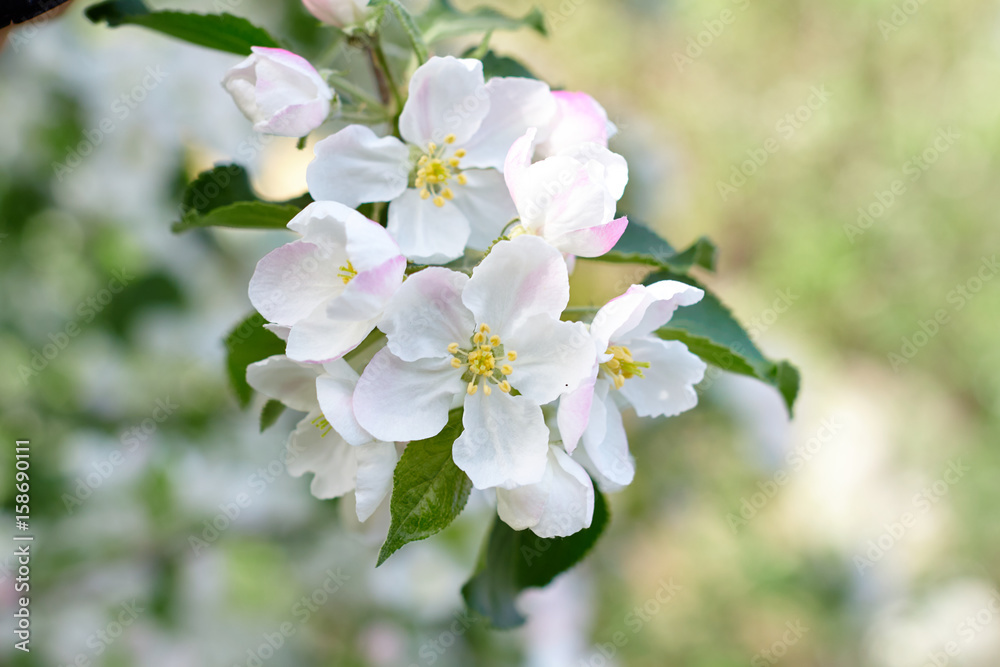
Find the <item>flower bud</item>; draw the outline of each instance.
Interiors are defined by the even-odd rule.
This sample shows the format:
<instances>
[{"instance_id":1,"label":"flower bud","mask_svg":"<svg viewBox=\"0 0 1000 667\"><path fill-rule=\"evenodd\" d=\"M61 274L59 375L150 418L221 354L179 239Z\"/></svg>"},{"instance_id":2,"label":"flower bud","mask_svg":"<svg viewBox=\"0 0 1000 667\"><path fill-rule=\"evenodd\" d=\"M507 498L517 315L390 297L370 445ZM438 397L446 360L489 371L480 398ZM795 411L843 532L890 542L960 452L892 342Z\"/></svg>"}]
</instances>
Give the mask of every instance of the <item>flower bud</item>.
<instances>
[{"instance_id":1,"label":"flower bud","mask_svg":"<svg viewBox=\"0 0 1000 667\"><path fill-rule=\"evenodd\" d=\"M300 56L282 49L254 46L251 56L227 72L222 83L244 115L253 122L255 131L282 136L303 137L321 125L329 113L333 92L311 64Z\"/></svg>"},{"instance_id":2,"label":"flower bud","mask_svg":"<svg viewBox=\"0 0 1000 667\"><path fill-rule=\"evenodd\" d=\"M304 5L308 11L322 22L342 28L364 22L369 16L371 11L368 5L368 0L303 0Z\"/></svg>"}]
</instances>

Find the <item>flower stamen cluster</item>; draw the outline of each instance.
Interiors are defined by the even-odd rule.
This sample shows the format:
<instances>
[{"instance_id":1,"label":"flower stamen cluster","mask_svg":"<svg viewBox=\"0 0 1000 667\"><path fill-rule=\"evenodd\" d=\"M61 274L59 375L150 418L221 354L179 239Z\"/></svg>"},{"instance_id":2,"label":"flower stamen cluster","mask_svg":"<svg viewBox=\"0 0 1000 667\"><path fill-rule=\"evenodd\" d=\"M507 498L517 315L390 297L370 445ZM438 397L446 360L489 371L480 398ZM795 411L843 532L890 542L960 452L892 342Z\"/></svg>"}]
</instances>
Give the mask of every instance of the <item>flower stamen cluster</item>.
<instances>
[{"instance_id":1,"label":"flower stamen cluster","mask_svg":"<svg viewBox=\"0 0 1000 667\"><path fill-rule=\"evenodd\" d=\"M512 387L506 377L513 373L513 367L508 363L503 363L497 368L497 360L516 361L517 351L506 351L499 335L490 335L490 327L483 322L471 339L472 347L463 350L457 342L450 343L447 349L453 356L451 364L455 369L466 368L462 375L462 380L467 383L466 391L470 396L475 394L482 378L484 395L489 396L492 392L492 385L496 385L503 393L510 393Z\"/></svg>"},{"instance_id":2,"label":"flower stamen cluster","mask_svg":"<svg viewBox=\"0 0 1000 667\"><path fill-rule=\"evenodd\" d=\"M621 389L624 385L626 380L637 376L643 378L643 368L650 368L650 362L638 362L633 359L631 350L625 346L611 345L607 350L605 354L613 355L611 359L601 364L601 368L607 373L616 389Z\"/></svg>"},{"instance_id":3,"label":"flower stamen cluster","mask_svg":"<svg viewBox=\"0 0 1000 667\"><path fill-rule=\"evenodd\" d=\"M420 198L425 200L431 198L436 207L444 207L445 201L454 199L454 193L448 185L448 181L453 177L458 185L463 185L467 184L467 178L460 170L460 160L466 155L466 151L460 148L453 151L450 157L446 156L446 151L456 140L455 134L448 134L444 140L444 145L440 146L433 142L429 142L425 153L418 158L416 175L414 183L415 187L420 189Z\"/></svg>"}]
</instances>

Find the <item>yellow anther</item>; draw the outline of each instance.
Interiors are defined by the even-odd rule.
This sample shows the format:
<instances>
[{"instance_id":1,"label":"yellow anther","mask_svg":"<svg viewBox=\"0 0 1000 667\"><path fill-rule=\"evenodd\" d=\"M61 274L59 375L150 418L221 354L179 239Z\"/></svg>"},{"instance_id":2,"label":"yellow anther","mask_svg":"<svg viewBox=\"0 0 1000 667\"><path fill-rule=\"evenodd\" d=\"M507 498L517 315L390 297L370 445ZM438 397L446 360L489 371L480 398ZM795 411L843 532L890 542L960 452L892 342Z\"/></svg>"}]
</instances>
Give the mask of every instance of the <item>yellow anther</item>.
<instances>
[{"instance_id":1,"label":"yellow anther","mask_svg":"<svg viewBox=\"0 0 1000 667\"><path fill-rule=\"evenodd\" d=\"M481 355L481 353L479 349L477 349L472 351L468 354L468 358L470 362L475 360L479 358Z\"/></svg>"},{"instance_id":2,"label":"yellow anther","mask_svg":"<svg viewBox=\"0 0 1000 667\"><path fill-rule=\"evenodd\" d=\"M467 386L467 394L471 396L475 394L478 388L477 384L473 382L469 382Z\"/></svg>"},{"instance_id":3,"label":"yellow anther","mask_svg":"<svg viewBox=\"0 0 1000 667\"><path fill-rule=\"evenodd\" d=\"M511 390L511 386L507 380L503 380L498 385L501 391L508 394Z\"/></svg>"},{"instance_id":4,"label":"yellow anther","mask_svg":"<svg viewBox=\"0 0 1000 667\"><path fill-rule=\"evenodd\" d=\"M451 365L456 369L461 367L461 360L456 357L453 357L451 361Z\"/></svg>"},{"instance_id":5,"label":"yellow anther","mask_svg":"<svg viewBox=\"0 0 1000 667\"><path fill-rule=\"evenodd\" d=\"M458 158L460 158L465 157L466 153L466 149L458 149L454 151L454 156Z\"/></svg>"},{"instance_id":6,"label":"yellow anther","mask_svg":"<svg viewBox=\"0 0 1000 667\"><path fill-rule=\"evenodd\" d=\"M488 384L484 384L484 395L489 396L490 396L492 392L492 387Z\"/></svg>"},{"instance_id":7,"label":"yellow anther","mask_svg":"<svg viewBox=\"0 0 1000 667\"><path fill-rule=\"evenodd\" d=\"M481 344L479 350L484 353L491 352L492 350L492 346L488 344Z\"/></svg>"},{"instance_id":8,"label":"yellow anther","mask_svg":"<svg viewBox=\"0 0 1000 667\"><path fill-rule=\"evenodd\" d=\"M338 275L346 286L357 274L357 272L350 261L348 260L346 264L339 267L338 270Z\"/></svg>"},{"instance_id":9,"label":"yellow anther","mask_svg":"<svg viewBox=\"0 0 1000 667\"><path fill-rule=\"evenodd\" d=\"M486 340L485 334L481 332L477 332L472 339L474 343L478 345L482 343Z\"/></svg>"},{"instance_id":10,"label":"yellow anther","mask_svg":"<svg viewBox=\"0 0 1000 667\"><path fill-rule=\"evenodd\" d=\"M430 193L428 189L425 188L420 191L420 198L424 200L430 198Z\"/></svg>"},{"instance_id":11,"label":"yellow anther","mask_svg":"<svg viewBox=\"0 0 1000 667\"><path fill-rule=\"evenodd\" d=\"M444 206L445 200L443 197L439 196L434 196L433 201L434 205L440 208Z\"/></svg>"},{"instance_id":12,"label":"yellow anther","mask_svg":"<svg viewBox=\"0 0 1000 667\"><path fill-rule=\"evenodd\" d=\"M428 149L431 154L437 150L437 144L433 142L429 142L428 145Z\"/></svg>"},{"instance_id":13,"label":"yellow anther","mask_svg":"<svg viewBox=\"0 0 1000 667\"><path fill-rule=\"evenodd\" d=\"M500 345L501 340L499 336L497 335L492 335L489 340L489 341L492 346L496 346Z\"/></svg>"},{"instance_id":14,"label":"yellow anther","mask_svg":"<svg viewBox=\"0 0 1000 667\"><path fill-rule=\"evenodd\" d=\"M504 375L509 375L513 372L513 368L508 364L504 364L501 368L501 373Z\"/></svg>"},{"instance_id":15,"label":"yellow anther","mask_svg":"<svg viewBox=\"0 0 1000 667\"><path fill-rule=\"evenodd\" d=\"M618 370L620 367L620 361L616 358L614 358L605 363L607 367L612 370Z\"/></svg>"},{"instance_id":16,"label":"yellow anther","mask_svg":"<svg viewBox=\"0 0 1000 667\"><path fill-rule=\"evenodd\" d=\"M625 377L622 375L614 375L614 384L616 389L621 389L624 385L625 381Z\"/></svg>"},{"instance_id":17,"label":"yellow anther","mask_svg":"<svg viewBox=\"0 0 1000 667\"><path fill-rule=\"evenodd\" d=\"M422 155L418 160L418 165L424 165L428 162L429 158L427 155Z\"/></svg>"},{"instance_id":18,"label":"yellow anther","mask_svg":"<svg viewBox=\"0 0 1000 667\"><path fill-rule=\"evenodd\" d=\"M644 377L642 369L651 367L648 362L638 362L633 359L631 351L626 346L610 346L605 352L613 357L601 365L603 369L611 378L616 389L621 389L624 385L626 380L637 376Z\"/></svg>"},{"instance_id":19,"label":"yellow anther","mask_svg":"<svg viewBox=\"0 0 1000 667\"><path fill-rule=\"evenodd\" d=\"M454 196L453 192L450 188L446 188L441 192L441 196L442 196L447 200L452 200Z\"/></svg>"},{"instance_id":20,"label":"yellow anther","mask_svg":"<svg viewBox=\"0 0 1000 667\"><path fill-rule=\"evenodd\" d=\"M458 174L456 178L457 183L460 185L465 185L467 182L467 177L463 174Z\"/></svg>"},{"instance_id":21,"label":"yellow anther","mask_svg":"<svg viewBox=\"0 0 1000 667\"><path fill-rule=\"evenodd\" d=\"M451 144L455 142L457 138L455 134L449 134L445 137L444 142L447 144Z\"/></svg>"},{"instance_id":22,"label":"yellow anther","mask_svg":"<svg viewBox=\"0 0 1000 667\"><path fill-rule=\"evenodd\" d=\"M449 353L454 354L458 352L459 348L459 344L457 342L453 342L448 345L447 349Z\"/></svg>"},{"instance_id":23,"label":"yellow anther","mask_svg":"<svg viewBox=\"0 0 1000 667\"><path fill-rule=\"evenodd\" d=\"M507 353L507 359L510 361L515 361L517 358L517 352L512 350Z\"/></svg>"}]
</instances>

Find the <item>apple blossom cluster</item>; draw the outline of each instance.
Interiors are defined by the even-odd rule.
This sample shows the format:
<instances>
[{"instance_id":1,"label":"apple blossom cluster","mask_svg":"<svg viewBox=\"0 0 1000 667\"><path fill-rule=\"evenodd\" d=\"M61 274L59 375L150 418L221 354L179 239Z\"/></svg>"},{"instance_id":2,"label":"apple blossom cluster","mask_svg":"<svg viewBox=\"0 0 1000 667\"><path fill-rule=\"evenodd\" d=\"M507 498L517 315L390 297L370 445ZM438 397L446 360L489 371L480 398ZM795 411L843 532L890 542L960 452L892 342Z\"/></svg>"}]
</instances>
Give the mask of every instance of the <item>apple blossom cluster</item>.
<instances>
[{"instance_id":1,"label":"apple blossom cluster","mask_svg":"<svg viewBox=\"0 0 1000 667\"><path fill-rule=\"evenodd\" d=\"M615 211L629 178L626 160L606 147L615 130L602 106L586 93L554 91L538 79L485 76L480 59L434 56L412 73L396 134L354 123L317 142L306 180L314 200L287 224L299 237L261 259L249 284L250 301L286 344L286 352L248 366L247 382L263 394L306 414L289 438L291 474L313 473L311 491L321 499L355 493L358 519L366 521L389 496L400 446L440 434L453 410L462 408L462 431L452 446L453 461L478 490L494 490L499 517L516 530L530 529L541 537L567 536L590 526L594 509L594 480L607 490L630 484L635 471L620 413L628 405L643 417L674 415L694 407L706 365L680 342L660 340L655 334L678 308L701 300L701 289L672 280L634 286L596 312L591 324L562 320L570 298L569 269L574 257L598 258L615 246L629 221ZM334 93L304 58L280 49L254 47L252 56L229 71L223 84L258 131L301 137L325 122ZM385 226L358 213L359 204L387 204ZM363 366L351 354L366 341L375 341ZM470 270L447 265L467 256L479 261ZM318 3L306 2L324 20Z\"/></svg>"}]
</instances>

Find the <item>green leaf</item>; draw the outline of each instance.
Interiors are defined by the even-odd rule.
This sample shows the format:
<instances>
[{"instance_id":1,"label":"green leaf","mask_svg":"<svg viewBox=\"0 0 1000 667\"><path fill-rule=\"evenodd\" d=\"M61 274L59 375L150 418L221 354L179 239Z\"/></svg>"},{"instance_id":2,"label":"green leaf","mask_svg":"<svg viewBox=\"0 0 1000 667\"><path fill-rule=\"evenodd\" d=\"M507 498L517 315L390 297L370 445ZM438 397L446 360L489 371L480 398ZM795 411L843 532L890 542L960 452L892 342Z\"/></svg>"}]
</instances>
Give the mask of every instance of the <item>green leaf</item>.
<instances>
[{"instance_id":1,"label":"green leaf","mask_svg":"<svg viewBox=\"0 0 1000 667\"><path fill-rule=\"evenodd\" d=\"M702 237L683 252L679 252L670 244L651 229L641 223L630 220L623 235L610 251L598 259L603 261L646 264L685 273L696 265L711 271L715 270L717 249L707 237Z\"/></svg>"},{"instance_id":2,"label":"green leaf","mask_svg":"<svg viewBox=\"0 0 1000 667\"><path fill-rule=\"evenodd\" d=\"M595 489L595 503L593 519L590 527L571 536L560 538L540 538L529 530L515 531L497 517L480 557L476 572L462 588L462 594L468 606L489 619L494 627L504 629L518 626L525 620L516 607L516 598L525 588L546 586L558 575L574 566L586 555L604 530L609 520L607 504L602 494Z\"/></svg>"},{"instance_id":3,"label":"green leaf","mask_svg":"<svg viewBox=\"0 0 1000 667\"><path fill-rule=\"evenodd\" d=\"M284 411L286 406L278 400L270 399L265 404L262 409L260 416L260 432L263 432L273 425Z\"/></svg>"},{"instance_id":4,"label":"green leaf","mask_svg":"<svg viewBox=\"0 0 1000 667\"><path fill-rule=\"evenodd\" d=\"M203 215L188 214L180 221L173 224L171 228L173 232L177 233L196 228L213 227L226 227L248 229L284 229L290 220L302 210L298 207L290 204L246 201L248 202L238 202L217 208Z\"/></svg>"},{"instance_id":5,"label":"green leaf","mask_svg":"<svg viewBox=\"0 0 1000 667\"><path fill-rule=\"evenodd\" d=\"M265 30L240 17L228 13L216 14L202 14L173 11L153 11L140 0L108 0L88 7L84 13L93 23L106 22L110 28L128 24L142 26L197 45L242 55L250 55L252 46L279 47L278 42Z\"/></svg>"},{"instance_id":6,"label":"green leaf","mask_svg":"<svg viewBox=\"0 0 1000 667\"><path fill-rule=\"evenodd\" d=\"M484 75L487 80L496 77L517 77L535 79L539 78L520 62L510 57L497 55L493 50L488 50L480 59L483 64ZM474 57L475 46L466 51L462 57Z\"/></svg>"},{"instance_id":7,"label":"green leaf","mask_svg":"<svg viewBox=\"0 0 1000 667\"><path fill-rule=\"evenodd\" d=\"M420 29L407 9L397 0L379 0L378 5L383 5L390 9L402 27L418 59L418 64L424 64L427 60L429 56L427 47Z\"/></svg>"},{"instance_id":8,"label":"green leaf","mask_svg":"<svg viewBox=\"0 0 1000 667\"><path fill-rule=\"evenodd\" d=\"M444 529L460 514L467 501L472 485L466 473L454 464L451 447L462 431L462 409L450 412L448 423L438 435L424 440L412 442L407 446L394 471L393 488L390 505L391 523L388 534L379 554L377 565L381 565L392 554L407 543L424 539Z\"/></svg>"},{"instance_id":9,"label":"green leaf","mask_svg":"<svg viewBox=\"0 0 1000 667\"><path fill-rule=\"evenodd\" d=\"M663 339L681 341L694 353L710 364L723 370L757 378L775 387L780 392L791 416L799 388L799 372L788 361L774 362L765 357L744 329L720 300L701 283L687 275L665 270L651 275L643 282L647 285L660 280L678 280L705 290L705 295L699 303L677 309L668 323L656 333Z\"/></svg>"},{"instance_id":10,"label":"green leaf","mask_svg":"<svg viewBox=\"0 0 1000 667\"><path fill-rule=\"evenodd\" d=\"M313 200L308 193L284 202L271 202L260 199L251 186L248 174L244 168L235 164L217 166L201 173L186 187L182 196L181 220L171 225L174 233L196 228L215 226L260 229L273 229L284 228L289 220Z\"/></svg>"},{"instance_id":11,"label":"green leaf","mask_svg":"<svg viewBox=\"0 0 1000 667\"><path fill-rule=\"evenodd\" d=\"M263 327L265 320L259 313L254 312L234 328L225 340L227 370L231 384L241 407L246 408L250 401L253 391L246 380L246 369L248 365L274 355L283 354L285 350L285 342Z\"/></svg>"},{"instance_id":12,"label":"green leaf","mask_svg":"<svg viewBox=\"0 0 1000 667\"><path fill-rule=\"evenodd\" d=\"M421 17L424 38L427 43L433 43L448 38L467 34L499 30L517 30L523 28L529 28L544 36L547 32L544 21L544 16L540 8L534 7L528 14L519 18L507 16L489 7L478 7L468 12L461 12L454 8L448 0L436 0Z\"/></svg>"}]
</instances>

